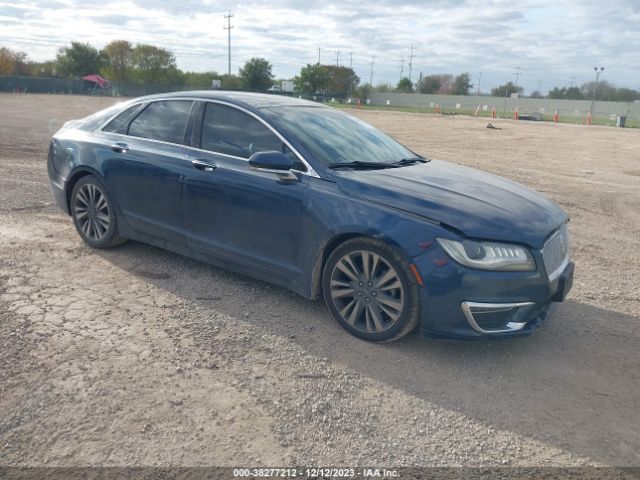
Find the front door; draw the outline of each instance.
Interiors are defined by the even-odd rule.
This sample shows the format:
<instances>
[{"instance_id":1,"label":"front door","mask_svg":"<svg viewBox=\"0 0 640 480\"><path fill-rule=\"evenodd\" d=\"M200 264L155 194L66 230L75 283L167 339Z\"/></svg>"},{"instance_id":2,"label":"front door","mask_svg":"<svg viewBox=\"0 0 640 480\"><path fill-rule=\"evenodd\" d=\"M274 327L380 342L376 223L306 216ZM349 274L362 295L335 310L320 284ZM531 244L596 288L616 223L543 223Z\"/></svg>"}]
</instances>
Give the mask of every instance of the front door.
<instances>
[{"instance_id":1,"label":"front door","mask_svg":"<svg viewBox=\"0 0 640 480\"><path fill-rule=\"evenodd\" d=\"M301 230L301 218L309 176L300 173L296 182L283 183L273 174L254 171L249 168L248 159L253 153L261 151L287 151L280 138L254 116L231 106L210 102L205 105L198 142L199 148L190 148L188 156L193 165L184 180L185 230L190 247L229 262L257 270L261 274L272 274L281 280L298 278L300 270L299 261Z\"/></svg>"}]
</instances>

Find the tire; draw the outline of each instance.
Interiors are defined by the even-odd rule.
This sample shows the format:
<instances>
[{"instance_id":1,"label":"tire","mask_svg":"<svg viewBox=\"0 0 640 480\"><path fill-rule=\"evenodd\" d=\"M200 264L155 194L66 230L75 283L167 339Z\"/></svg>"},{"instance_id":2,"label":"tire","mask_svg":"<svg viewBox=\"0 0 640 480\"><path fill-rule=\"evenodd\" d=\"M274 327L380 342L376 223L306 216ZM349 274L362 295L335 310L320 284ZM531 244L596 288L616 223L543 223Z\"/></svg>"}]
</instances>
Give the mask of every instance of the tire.
<instances>
[{"instance_id":1,"label":"tire","mask_svg":"<svg viewBox=\"0 0 640 480\"><path fill-rule=\"evenodd\" d=\"M74 224L78 233L85 243L94 248L108 248L122 244L127 240L118 236L117 220L114 203L109 195L105 185L94 175L87 175L78 180L73 188L70 199L70 208Z\"/></svg>"},{"instance_id":2,"label":"tire","mask_svg":"<svg viewBox=\"0 0 640 480\"><path fill-rule=\"evenodd\" d=\"M325 301L329 309L339 324L356 337L373 342L389 342L397 340L413 331L418 324L420 315L419 287L414 276L410 274L409 265L393 247L374 239L363 237L358 237L347 241L337 247L328 258L323 271L322 284Z\"/></svg>"}]
</instances>

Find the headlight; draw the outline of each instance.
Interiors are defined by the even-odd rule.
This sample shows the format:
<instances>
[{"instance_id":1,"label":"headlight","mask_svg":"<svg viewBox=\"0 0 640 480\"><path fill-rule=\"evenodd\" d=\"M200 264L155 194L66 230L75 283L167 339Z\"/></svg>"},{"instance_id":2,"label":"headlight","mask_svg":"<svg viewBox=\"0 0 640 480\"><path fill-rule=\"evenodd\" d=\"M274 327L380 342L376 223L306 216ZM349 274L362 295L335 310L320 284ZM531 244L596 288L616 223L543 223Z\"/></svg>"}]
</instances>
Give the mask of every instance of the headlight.
<instances>
[{"instance_id":1,"label":"headlight","mask_svg":"<svg viewBox=\"0 0 640 480\"><path fill-rule=\"evenodd\" d=\"M531 271L535 270L535 263L533 257L526 248L516 245L503 243L471 241L466 240L462 242L443 238L437 238L438 243L454 260L463 265L472 268L486 270L509 271Z\"/></svg>"}]
</instances>

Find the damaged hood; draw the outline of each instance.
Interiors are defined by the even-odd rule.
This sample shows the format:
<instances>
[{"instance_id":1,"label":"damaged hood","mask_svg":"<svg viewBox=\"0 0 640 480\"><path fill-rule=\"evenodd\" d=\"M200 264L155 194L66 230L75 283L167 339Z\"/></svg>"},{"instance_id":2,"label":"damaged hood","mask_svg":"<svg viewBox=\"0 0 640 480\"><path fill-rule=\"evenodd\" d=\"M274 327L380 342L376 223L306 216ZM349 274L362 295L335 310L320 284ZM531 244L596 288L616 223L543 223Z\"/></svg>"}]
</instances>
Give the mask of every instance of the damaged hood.
<instances>
[{"instance_id":1,"label":"damaged hood","mask_svg":"<svg viewBox=\"0 0 640 480\"><path fill-rule=\"evenodd\" d=\"M567 220L567 215L557 204L523 185L488 173L444 161L434 160L427 163L391 169L346 171L337 173L336 180L341 190L347 195L382 204L436 221L460 231L466 236L471 238L523 243L540 249L548 235Z\"/></svg>"}]
</instances>

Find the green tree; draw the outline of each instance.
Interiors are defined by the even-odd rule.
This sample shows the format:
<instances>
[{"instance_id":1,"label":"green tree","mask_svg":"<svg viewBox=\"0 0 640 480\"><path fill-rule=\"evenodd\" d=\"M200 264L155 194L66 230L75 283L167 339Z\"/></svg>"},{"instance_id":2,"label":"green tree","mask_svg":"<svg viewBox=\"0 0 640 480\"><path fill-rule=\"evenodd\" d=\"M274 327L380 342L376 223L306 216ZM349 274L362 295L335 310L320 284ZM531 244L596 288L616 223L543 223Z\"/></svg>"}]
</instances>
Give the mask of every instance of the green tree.
<instances>
[{"instance_id":1,"label":"green tree","mask_svg":"<svg viewBox=\"0 0 640 480\"><path fill-rule=\"evenodd\" d=\"M566 89L566 97L564 98L575 100L580 100L584 99L584 97L579 87L570 87Z\"/></svg>"},{"instance_id":2,"label":"green tree","mask_svg":"<svg viewBox=\"0 0 640 480\"><path fill-rule=\"evenodd\" d=\"M255 91L267 91L272 85L273 80L272 67L270 63L266 59L255 57L247 61L242 69L240 69L239 74L242 88Z\"/></svg>"},{"instance_id":3,"label":"green tree","mask_svg":"<svg viewBox=\"0 0 640 480\"><path fill-rule=\"evenodd\" d=\"M533 92L529 95L530 98L541 99L539 98L544 98L542 94L537 90Z\"/></svg>"},{"instance_id":4,"label":"green tree","mask_svg":"<svg viewBox=\"0 0 640 480\"><path fill-rule=\"evenodd\" d=\"M110 80L124 82L131 80L131 72L134 66L134 48L130 42L123 40L114 40L104 47L103 52L109 64L103 68L104 76Z\"/></svg>"},{"instance_id":5,"label":"green tree","mask_svg":"<svg viewBox=\"0 0 640 480\"><path fill-rule=\"evenodd\" d=\"M413 84L409 78L407 77L403 77L398 83L396 89L398 91L404 93L412 93L413 91Z\"/></svg>"},{"instance_id":6,"label":"green tree","mask_svg":"<svg viewBox=\"0 0 640 480\"><path fill-rule=\"evenodd\" d=\"M31 70L27 62L27 55L25 52L14 50L4 47L0 47L0 75L31 75Z\"/></svg>"},{"instance_id":7,"label":"green tree","mask_svg":"<svg viewBox=\"0 0 640 480\"><path fill-rule=\"evenodd\" d=\"M551 90L550 90L548 94L548 98L553 99L566 99L567 97L567 88L565 87L559 88L561 87L555 87Z\"/></svg>"},{"instance_id":8,"label":"green tree","mask_svg":"<svg viewBox=\"0 0 640 480\"><path fill-rule=\"evenodd\" d=\"M473 84L471 82L471 78L470 73L465 72L455 77L453 81L453 84L451 93L455 95L469 95L469 91L473 88Z\"/></svg>"},{"instance_id":9,"label":"green tree","mask_svg":"<svg viewBox=\"0 0 640 480\"><path fill-rule=\"evenodd\" d=\"M372 84L366 83L357 87L355 91L353 92L356 97L358 97L363 100L369 98L371 93L373 90Z\"/></svg>"},{"instance_id":10,"label":"green tree","mask_svg":"<svg viewBox=\"0 0 640 480\"><path fill-rule=\"evenodd\" d=\"M636 100L640 100L640 91L627 88L618 88L616 96L617 101L628 102L632 102Z\"/></svg>"},{"instance_id":11,"label":"green tree","mask_svg":"<svg viewBox=\"0 0 640 480\"><path fill-rule=\"evenodd\" d=\"M140 44L135 46L132 53L133 67L132 78L142 83L157 84L161 84L165 85L170 84L180 83L182 72L177 69L175 57L172 52L166 49L146 44Z\"/></svg>"},{"instance_id":12,"label":"green tree","mask_svg":"<svg viewBox=\"0 0 640 480\"><path fill-rule=\"evenodd\" d=\"M328 89L330 78L330 74L326 67L326 66L318 64L308 64L300 70L300 74L293 79L295 91L305 94L310 95L318 93L325 93Z\"/></svg>"},{"instance_id":13,"label":"green tree","mask_svg":"<svg viewBox=\"0 0 640 480\"><path fill-rule=\"evenodd\" d=\"M191 87L201 89L207 89L212 87L212 80L216 79L220 79L220 75L214 71L208 72L184 72L184 84Z\"/></svg>"},{"instance_id":14,"label":"green tree","mask_svg":"<svg viewBox=\"0 0 640 480\"><path fill-rule=\"evenodd\" d=\"M505 84L491 89L492 96L497 97L508 97L515 93L521 94L525 90L521 87L516 85L512 82L508 82Z\"/></svg>"},{"instance_id":15,"label":"green tree","mask_svg":"<svg viewBox=\"0 0 640 480\"><path fill-rule=\"evenodd\" d=\"M421 85L420 83L419 88L420 93L431 94L438 93L442 86L442 82L440 76L441 75L431 75L425 76L422 80Z\"/></svg>"},{"instance_id":16,"label":"green tree","mask_svg":"<svg viewBox=\"0 0 640 480\"><path fill-rule=\"evenodd\" d=\"M596 96L596 100L609 101L618 101L618 89L612 84L605 80L600 80L597 84ZM595 82L587 82L581 86L581 91L585 99L592 99L593 93L595 86Z\"/></svg>"},{"instance_id":17,"label":"green tree","mask_svg":"<svg viewBox=\"0 0 640 480\"><path fill-rule=\"evenodd\" d=\"M345 97L352 93L359 84L359 78L351 68L343 66L329 65L325 65L324 68L328 75L327 90L327 94L339 97Z\"/></svg>"},{"instance_id":18,"label":"green tree","mask_svg":"<svg viewBox=\"0 0 640 480\"><path fill-rule=\"evenodd\" d=\"M373 88L373 90L377 92L384 93L393 92L395 89L395 87L389 83L385 82L384 83L380 83Z\"/></svg>"},{"instance_id":19,"label":"green tree","mask_svg":"<svg viewBox=\"0 0 640 480\"><path fill-rule=\"evenodd\" d=\"M224 74L219 77L221 80L221 88L228 90L237 90L241 89L241 81L240 77L236 75L232 75Z\"/></svg>"},{"instance_id":20,"label":"green tree","mask_svg":"<svg viewBox=\"0 0 640 480\"><path fill-rule=\"evenodd\" d=\"M98 73L107 64L107 60L106 56L88 43L72 42L70 47L64 47L59 50L56 59L56 69L60 76L65 77L81 77L88 74Z\"/></svg>"},{"instance_id":21,"label":"green tree","mask_svg":"<svg viewBox=\"0 0 640 480\"><path fill-rule=\"evenodd\" d=\"M28 62L29 74L30 76L39 77L56 77L57 73L55 67L55 60L48 60L50 61L38 62Z\"/></svg>"}]
</instances>

